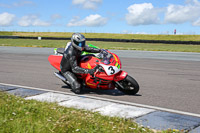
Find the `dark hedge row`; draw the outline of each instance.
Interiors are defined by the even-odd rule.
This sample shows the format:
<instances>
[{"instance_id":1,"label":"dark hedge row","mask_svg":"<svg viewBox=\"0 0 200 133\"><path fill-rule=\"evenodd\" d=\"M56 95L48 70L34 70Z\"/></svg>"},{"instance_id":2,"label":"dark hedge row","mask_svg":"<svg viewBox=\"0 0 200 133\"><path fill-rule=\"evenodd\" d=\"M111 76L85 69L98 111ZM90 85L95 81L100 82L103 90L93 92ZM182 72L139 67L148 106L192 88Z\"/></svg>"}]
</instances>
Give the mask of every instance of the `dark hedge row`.
<instances>
[{"instance_id":1,"label":"dark hedge row","mask_svg":"<svg viewBox=\"0 0 200 133\"><path fill-rule=\"evenodd\" d=\"M129 43L127 42L142 43L157 43L172 44L180 44L195 45L200 45L200 41L175 41L159 40L144 40L128 39L118 39L102 38L87 38L88 41L98 41L113 42L125 42ZM0 38L9 39L38 39L38 37L30 37L14 36L0 36ZM69 40L72 38L65 38L49 37L42 37L42 39L47 40Z\"/></svg>"}]
</instances>

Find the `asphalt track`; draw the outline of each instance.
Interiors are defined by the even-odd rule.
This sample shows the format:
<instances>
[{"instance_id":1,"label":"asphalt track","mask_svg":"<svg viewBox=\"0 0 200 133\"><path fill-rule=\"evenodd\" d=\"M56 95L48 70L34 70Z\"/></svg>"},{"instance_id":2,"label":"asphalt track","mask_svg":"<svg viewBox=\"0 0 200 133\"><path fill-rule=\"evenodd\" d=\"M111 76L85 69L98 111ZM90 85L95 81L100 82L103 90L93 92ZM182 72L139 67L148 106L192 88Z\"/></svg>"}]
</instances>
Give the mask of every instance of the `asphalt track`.
<instances>
[{"instance_id":1,"label":"asphalt track","mask_svg":"<svg viewBox=\"0 0 200 133\"><path fill-rule=\"evenodd\" d=\"M120 51L114 50L114 52L120 56L122 63L122 68L126 71L137 80L140 85L140 90L138 94L134 96L126 95L116 90L112 91L94 91L86 90L85 95L93 96L117 100L141 104L176 110L198 114L200 114L200 68L200 53L189 53L157 52L129 51ZM56 70L49 64L48 59L49 54L53 54L53 48L30 48L8 47L0 47L0 83L14 84L26 86L30 86L40 88L45 88L51 90L67 92L71 92L71 90L66 86L58 79L52 73Z\"/></svg>"}]
</instances>

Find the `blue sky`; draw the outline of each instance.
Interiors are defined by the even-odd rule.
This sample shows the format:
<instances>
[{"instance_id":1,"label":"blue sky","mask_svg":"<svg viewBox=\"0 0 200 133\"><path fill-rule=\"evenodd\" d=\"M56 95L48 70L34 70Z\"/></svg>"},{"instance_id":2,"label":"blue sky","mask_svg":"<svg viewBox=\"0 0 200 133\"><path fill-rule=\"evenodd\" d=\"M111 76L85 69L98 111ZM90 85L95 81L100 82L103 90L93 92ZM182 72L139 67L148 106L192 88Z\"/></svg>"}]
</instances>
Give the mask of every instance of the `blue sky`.
<instances>
[{"instance_id":1,"label":"blue sky","mask_svg":"<svg viewBox=\"0 0 200 133\"><path fill-rule=\"evenodd\" d=\"M58 1L52 0L0 0L0 31L8 31L53 32L77 32L112 33L154 34L173 34L175 28L178 34L200 34L200 0L153 0L56 0Z\"/></svg>"}]
</instances>

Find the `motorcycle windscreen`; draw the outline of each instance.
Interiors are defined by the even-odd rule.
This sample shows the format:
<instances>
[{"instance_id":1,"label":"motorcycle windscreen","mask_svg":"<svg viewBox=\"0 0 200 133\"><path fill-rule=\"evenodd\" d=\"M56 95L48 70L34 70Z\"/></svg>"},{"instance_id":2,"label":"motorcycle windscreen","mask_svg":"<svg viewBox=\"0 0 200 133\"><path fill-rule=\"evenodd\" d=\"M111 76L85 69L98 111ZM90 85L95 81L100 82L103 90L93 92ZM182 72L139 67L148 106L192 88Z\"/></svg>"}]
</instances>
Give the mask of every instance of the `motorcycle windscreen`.
<instances>
[{"instance_id":1,"label":"motorcycle windscreen","mask_svg":"<svg viewBox=\"0 0 200 133\"><path fill-rule=\"evenodd\" d=\"M112 54L108 52L105 54L100 55L104 58L101 59L101 62L105 64L106 65L107 65L113 62L114 58Z\"/></svg>"}]
</instances>

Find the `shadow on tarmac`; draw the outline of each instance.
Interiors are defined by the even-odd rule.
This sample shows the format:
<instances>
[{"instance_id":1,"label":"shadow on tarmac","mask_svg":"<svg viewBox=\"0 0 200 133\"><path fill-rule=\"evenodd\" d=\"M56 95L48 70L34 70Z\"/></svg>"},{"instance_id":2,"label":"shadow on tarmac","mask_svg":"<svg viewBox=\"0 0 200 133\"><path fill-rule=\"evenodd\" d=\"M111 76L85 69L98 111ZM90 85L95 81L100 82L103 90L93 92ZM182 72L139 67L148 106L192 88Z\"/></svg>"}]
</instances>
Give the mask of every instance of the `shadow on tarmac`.
<instances>
[{"instance_id":1,"label":"shadow on tarmac","mask_svg":"<svg viewBox=\"0 0 200 133\"><path fill-rule=\"evenodd\" d=\"M114 90L108 90L94 89L84 88L82 94L92 94L105 95L118 96L122 96L127 95L129 94L124 94L124 93L116 89ZM69 89L71 89L69 86L65 85L63 86L62 87L62 88ZM134 94L136 95L131 95L134 96L143 96L140 94Z\"/></svg>"}]
</instances>

